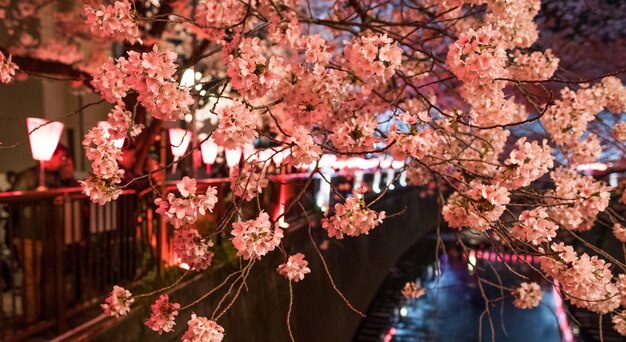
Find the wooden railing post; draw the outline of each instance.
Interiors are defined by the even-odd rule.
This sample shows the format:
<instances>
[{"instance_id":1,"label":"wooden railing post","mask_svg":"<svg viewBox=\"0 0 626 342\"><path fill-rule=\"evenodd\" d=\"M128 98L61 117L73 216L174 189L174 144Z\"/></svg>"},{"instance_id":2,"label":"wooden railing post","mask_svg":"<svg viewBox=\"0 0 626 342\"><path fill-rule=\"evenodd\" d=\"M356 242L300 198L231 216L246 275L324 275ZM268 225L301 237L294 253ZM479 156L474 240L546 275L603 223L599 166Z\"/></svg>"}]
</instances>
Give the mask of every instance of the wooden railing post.
<instances>
[{"instance_id":1,"label":"wooden railing post","mask_svg":"<svg viewBox=\"0 0 626 342\"><path fill-rule=\"evenodd\" d=\"M64 205L67 194L54 197L54 210L52 226L52 235L49 241L53 243L52 250L54 260L53 262L54 268L51 273L54 277L56 317L57 327L59 334L67 330L67 325L64 278L63 258L64 236Z\"/></svg>"}]
</instances>

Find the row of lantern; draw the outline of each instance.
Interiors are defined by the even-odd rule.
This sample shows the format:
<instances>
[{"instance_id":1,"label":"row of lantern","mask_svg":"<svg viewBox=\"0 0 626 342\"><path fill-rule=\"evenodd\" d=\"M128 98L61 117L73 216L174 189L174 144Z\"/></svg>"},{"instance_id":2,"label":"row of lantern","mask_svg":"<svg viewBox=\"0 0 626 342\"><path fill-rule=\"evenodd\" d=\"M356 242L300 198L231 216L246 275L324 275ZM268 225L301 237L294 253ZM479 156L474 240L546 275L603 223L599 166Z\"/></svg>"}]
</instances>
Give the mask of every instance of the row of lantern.
<instances>
[{"instance_id":1,"label":"row of lantern","mask_svg":"<svg viewBox=\"0 0 626 342\"><path fill-rule=\"evenodd\" d=\"M27 123L30 145L33 159L40 161L40 188L46 187L43 180L44 162L50 160L58 145L64 126L61 122L50 122L44 119L28 117ZM386 169L390 168L399 169L403 167L404 161L394 160L388 157L378 158L369 158L353 157L345 159L338 159L336 155L324 154L319 162L320 169L359 169L364 170L381 168ZM280 150L267 149L256 151L252 144L248 144L242 149L225 149L224 153L227 165L232 167L239 164L242 156L246 160L272 161L279 166L289 154L289 150L284 148ZM172 128L168 130L171 149L175 161L185 155L191 140L191 132L180 128ZM201 152L204 164L210 165L214 163L219 152L220 148L212 139L202 139ZM124 138L114 140L115 147L121 148L124 143ZM99 121L98 126L105 129L111 128L107 121ZM315 165L297 165L302 170L311 170Z\"/></svg>"}]
</instances>

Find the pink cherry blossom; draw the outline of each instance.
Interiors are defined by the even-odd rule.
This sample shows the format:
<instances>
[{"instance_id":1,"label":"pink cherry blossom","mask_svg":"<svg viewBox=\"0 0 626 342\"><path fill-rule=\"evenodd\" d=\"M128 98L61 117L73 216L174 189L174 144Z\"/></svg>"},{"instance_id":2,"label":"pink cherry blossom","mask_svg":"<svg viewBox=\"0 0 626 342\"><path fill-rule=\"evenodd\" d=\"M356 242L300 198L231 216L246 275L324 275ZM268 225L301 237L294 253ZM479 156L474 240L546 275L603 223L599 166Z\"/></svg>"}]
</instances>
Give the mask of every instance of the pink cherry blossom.
<instances>
[{"instance_id":1,"label":"pink cherry blossom","mask_svg":"<svg viewBox=\"0 0 626 342\"><path fill-rule=\"evenodd\" d=\"M595 180L590 176L583 176L578 174L571 170L560 168L552 171L550 174L556 186L555 190L548 192L547 202L552 205L549 211L550 216L563 228L575 230L588 230L598 214L606 209L609 203L610 197L609 188L603 183Z\"/></svg>"},{"instance_id":2,"label":"pink cherry blossom","mask_svg":"<svg viewBox=\"0 0 626 342\"><path fill-rule=\"evenodd\" d=\"M462 194L455 192L449 197L447 202L442 211L443 216L450 227L457 228L466 227L483 231L489 229L492 222L497 221L504 211L506 206L510 202L509 191L505 188L498 185L489 185L483 184L477 181L472 181Z\"/></svg>"},{"instance_id":3,"label":"pink cherry blossom","mask_svg":"<svg viewBox=\"0 0 626 342\"><path fill-rule=\"evenodd\" d=\"M14 79L15 73L19 68L16 64L12 62L12 56L9 54L7 58L1 51L0 54L0 83L10 83Z\"/></svg>"},{"instance_id":4,"label":"pink cherry blossom","mask_svg":"<svg viewBox=\"0 0 626 342\"><path fill-rule=\"evenodd\" d=\"M558 229L558 225L551 221L546 208L539 207L534 209L525 211L520 214L518 223L514 225L511 231L512 235L518 238L536 245L545 242L550 241L556 236L556 232Z\"/></svg>"},{"instance_id":5,"label":"pink cherry blossom","mask_svg":"<svg viewBox=\"0 0 626 342\"><path fill-rule=\"evenodd\" d=\"M160 52L158 46L154 45L152 51L143 53L128 51L128 58L122 57L118 58L116 62L110 60L97 69L91 82L95 89L108 101L114 103L120 103L130 89L137 92L140 103L145 106L148 112L156 118L167 121L172 121L182 119L188 108L194 101L190 94L188 88L181 88L178 83L173 80L176 69L175 63L177 55L172 51Z\"/></svg>"},{"instance_id":6,"label":"pink cherry blossom","mask_svg":"<svg viewBox=\"0 0 626 342\"><path fill-rule=\"evenodd\" d=\"M218 40L224 38L225 30L241 22L246 15L247 11L246 7L246 3L236 0L215 1L213 0L200 0L196 6L195 19L202 29L202 33L207 39L214 40ZM249 5L253 6L254 1Z\"/></svg>"},{"instance_id":7,"label":"pink cherry blossom","mask_svg":"<svg viewBox=\"0 0 626 342\"><path fill-rule=\"evenodd\" d=\"M612 282L613 276L610 270L611 264L595 256L590 256L585 253L580 256L576 254L571 246L567 246L562 243L551 245L551 251L557 253L540 257L540 265L545 274L559 281L563 292L573 305L601 314L605 314L613 311L619 307L621 301L617 284Z\"/></svg>"},{"instance_id":8,"label":"pink cherry blossom","mask_svg":"<svg viewBox=\"0 0 626 342\"><path fill-rule=\"evenodd\" d=\"M105 128L99 127L93 127L87 134L82 143L86 151L86 156L92 163L92 175L84 181L80 182L84 194L88 196L94 203L98 203L102 205L109 201L116 199L122 192L119 186L125 171L119 168L118 161L122 159L121 149L116 146Z\"/></svg>"},{"instance_id":9,"label":"pink cherry blossom","mask_svg":"<svg viewBox=\"0 0 626 342\"><path fill-rule=\"evenodd\" d=\"M196 194L196 180L185 176L176 186L182 197L179 197L173 193L168 193L166 198L156 198L155 203L158 207L156 212L164 216L165 221L171 223L176 229L186 224L191 224L195 222L199 216L204 215L207 211L211 213L217 201L217 191L215 187L207 187L205 194Z\"/></svg>"},{"instance_id":10,"label":"pink cherry blossom","mask_svg":"<svg viewBox=\"0 0 626 342\"><path fill-rule=\"evenodd\" d=\"M86 4L85 9L86 22L91 28L91 32L96 35L103 37L107 37L116 38L121 37L132 43L138 42L141 43L139 28L135 22L134 16L134 11L131 7L131 3L127 0L118 0L112 5L101 5L96 9Z\"/></svg>"},{"instance_id":11,"label":"pink cherry blossom","mask_svg":"<svg viewBox=\"0 0 626 342\"><path fill-rule=\"evenodd\" d=\"M377 212L369 208L362 199L357 196L353 196L346 199L345 203L339 203L335 204L334 209L335 213L328 219L328 211L325 212L322 221L322 228L328 231L328 237L334 237L341 240L345 235L352 236L358 236L363 234L367 235L370 231L382 223L386 216L384 211Z\"/></svg>"},{"instance_id":12,"label":"pink cherry blossom","mask_svg":"<svg viewBox=\"0 0 626 342\"><path fill-rule=\"evenodd\" d=\"M626 89L623 85L620 79L614 76L610 76L602 79L601 83L597 87L601 89L602 94L602 98L604 101L604 107L610 112L616 114L626 112Z\"/></svg>"},{"instance_id":13,"label":"pink cherry blossom","mask_svg":"<svg viewBox=\"0 0 626 342\"><path fill-rule=\"evenodd\" d=\"M436 150L441 142L442 137L435 131L429 127L418 129L416 125L419 114L413 114L405 113L398 118L408 126L408 130L400 130L396 122L389 127L388 144L395 140L395 144L391 150L393 157L399 160L405 159L408 156L421 160L428 154Z\"/></svg>"},{"instance_id":14,"label":"pink cherry blossom","mask_svg":"<svg viewBox=\"0 0 626 342\"><path fill-rule=\"evenodd\" d=\"M176 303L170 303L168 295L161 295L159 299L155 303L151 305L151 315L145 323L149 328L161 334L164 332L171 332L175 324L175 317L179 314L178 310L180 309L180 304Z\"/></svg>"},{"instance_id":15,"label":"pink cherry blossom","mask_svg":"<svg viewBox=\"0 0 626 342\"><path fill-rule=\"evenodd\" d=\"M304 259L304 254L300 253L296 253L296 254L289 256L287 262L279 265L277 269L278 273L284 276L291 281L297 282L304 279L305 275L312 271L307 267L309 262Z\"/></svg>"},{"instance_id":16,"label":"pink cherry blossom","mask_svg":"<svg viewBox=\"0 0 626 342\"><path fill-rule=\"evenodd\" d=\"M91 83L96 91L107 101L113 103L121 103L126 94L130 89L131 86L124 81L126 76L120 65L125 63L125 59L121 59L120 64L116 65L113 59L109 58L107 61L98 67L93 74L93 78Z\"/></svg>"},{"instance_id":17,"label":"pink cherry blossom","mask_svg":"<svg viewBox=\"0 0 626 342\"><path fill-rule=\"evenodd\" d=\"M532 282L533 283L522 282L519 287L515 289L512 293L515 298L513 305L518 308L523 309L531 309L536 307L540 304L543 293L538 283Z\"/></svg>"},{"instance_id":18,"label":"pink cherry blossom","mask_svg":"<svg viewBox=\"0 0 626 342\"><path fill-rule=\"evenodd\" d=\"M231 233L233 236L232 241L234 246L237 250L237 256L242 256L245 260L254 259L259 259L276 248L280 243L283 236L283 230L276 224L272 229L272 224L269 219L269 215L262 211L256 219L234 223Z\"/></svg>"},{"instance_id":19,"label":"pink cherry blossom","mask_svg":"<svg viewBox=\"0 0 626 342\"><path fill-rule=\"evenodd\" d=\"M286 75L286 71L283 58L279 56L274 55L267 57L267 49L261 46L259 37L253 38L243 38L240 43L238 52L236 58L231 54L227 54L227 61L228 65L227 74L231 79L232 86L245 97L252 99L258 98L263 96L272 89L276 88L280 82Z\"/></svg>"},{"instance_id":20,"label":"pink cherry blossom","mask_svg":"<svg viewBox=\"0 0 626 342\"><path fill-rule=\"evenodd\" d=\"M615 223L612 230L615 237L620 241L626 243L626 227L618 223Z\"/></svg>"},{"instance_id":21,"label":"pink cherry blossom","mask_svg":"<svg viewBox=\"0 0 626 342\"><path fill-rule=\"evenodd\" d=\"M559 59L553 54L551 49L548 49L543 52L537 51L527 54L523 53L519 50L515 50L513 56L513 63L508 69L512 77L519 80L545 80L550 79L558 67Z\"/></svg>"},{"instance_id":22,"label":"pink cherry blossom","mask_svg":"<svg viewBox=\"0 0 626 342\"><path fill-rule=\"evenodd\" d=\"M300 37L297 42L298 48L303 51L306 63L313 65L313 72L316 74L322 74L331 58L331 53L327 51L329 50L328 43L318 34L313 35L305 35Z\"/></svg>"},{"instance_id":23,"label":"pink cherry blossom","mask_svg":"<svg viewBox=\"0 0 626 342\"><path fill-rule=\"evenodd\" d=\"M316 145L309 131L303 126L297 126L294 130L292 135L289 140L292 145L291 154L287 157L287 161L293 165L304 164L310 164L314 163L320 159L322 154L322 150L320 146Z\"/></svg>"},{"instance_id":24,"label":"pink cherry blossom","mask_svg":"<svg viewBox=\"0 0 626 342\"><path fill-rule=\"evenodd\" d=\"M115 285L110 295L110 296L105 299L105 303L100 305L106 315L111 316L117 318L124 316L130 312L130 306L134 301L130 292L122 287Z\"/></svg>"},{"instance_id":25,"label":"pink cherry blossom","mask_svg":"<svg viewBox=\"0 0 626 342\"><path fill-rule=\"evenodd\" d=\"M209 251L209 248L213 246L213 242L202 237L196 229L190 228L185 229L178 229L174 231L174 235L172 241L173 249L180 260L180 262L188 265L191 270L203 270L209 267L211 264L214 253Z\"/></svg>"},{"instance_id":26,"label":"pink cherry blossom","mask_svg":"<svg viewBox=\"0 0 626 342\"><path fill-rule=\"evenodd\" d=\"M479 85L485 82L492 82L495 78L508 76L504 66L507 58L503 42L500 38L501 34L489 25L481 27L477 30L470 29L460 35L457 41L450 45L446 62L451 71L462 81L469 85Z\"/></svg>"},{"instance_id":27,"label":"pink cherry blossom","mask_svg":"<svg viewBox=\"0 0 626 342\"><path fill-rule=\"evenodd\" d=\"M236 165L230 171L230 187L235 195L242 198L245 201L249 201L255 198L258 194L262 192L263 188L267 187L268 183L267 179L257 165L252 163L245 163L242 168Z\"/></svg>"},{"instance_id":28,"label":"pink cherry blossom","mask_svg":"<svg viewBox=\"0 0 626 342\"><path fill-rule=\"evenodd\" d=\"M204 317L199 317L194 313L192 313L191 318L188 322L188 328L182 337L182 342L221 342L224 337L224 328L215 322Z\"/></svg>"},{"instance_id":29,"label":"pink cherry blossom","mask_svg":"<svg viewBox=\"0 0 626 342\"><path fill-rule=\"evenodd\" d=\"M124 109L124 107L117 103L108 115L108 119L107 121L111 126L108 131L112 139L118 139L127 137L133 138L139 135L144 126L143 124L136 124L133 118L132 113Z\"/></svg>"},{"instance_id":30,"label":"pink cherry blossom","mask_svg":"<svg viewBox=\"0 0 626 342\"><path fill-rule=\"evenodd\" d=\"M417 299L421 297L426 294L426 289L422 288L415 282L406 282L401 292L403 296L407 299Z\"/></svg>"},{"instance_id":31,"label":"pink cherry blossom","mask_svg":"<svg viewBox=\"0 0 626 342\"><path fill-rule=\"evenodd\" d=\"M626 142L626 121L618 123L614 127L612 133L611 133L614 138L621 142Z\"/></svg>"},{"instance_id":32,"label":"pink cherry blossom","mask_svg":"<svg viewBox=\"0 0 626 342\"><path fill-rule=\"evenodd\" d=\"M359 77L365 82L372 80L376 82L385 82L394 75L396 69L400 67L402 56L402 51L398 45L390 38L385 34L381 35L377 35L361 36L354 39L350 42L344 41L344 53L354 72Z\"/></svg>"},{"instance_id":33,"label":"pink cherry blossom","mask_svg":"<svg viewBox=\"0 0 626 342\"><path fill-rule=\"evenodd\" d=\"M522 137L516 143L516 149L511 152L509 157L501 168L501 175L504 185L512 189L527 186L532 182L547 173L553 166L553 158L551 154L552 149L548 145L545 139L540 146L537 141L529 142L526 141L526 137Z\"/></svg>"},{"instance_id":34,"label":"pink cherry blossom","mask_svg":"<svg viewBox=\"0 0 626 342\"><path fill-rule=\"evenodd\" d=\"M538 38L538 32L536 24L534 22L534 18L538 13L541 7L541 0L524 0L512 1L488 0L488 12L484 19L486 23L494 26L494 28L501 33L502 43L509 49L514 47L527 48L531 46Z\"/></svg>"},{"instance_id":35,"label":"pink cherry blossom","mask_svg":"<svg viewBox=\"0 0 626 342\"><path fill-rule=\"evenodd\" d=\"M256 117L254 113L249 110L245 104L239 101L234 101L232 104L218 110L219 123L217 129L213 132L212 137L217 144L226 149L233 149L240 148L247 144L250 144L258 135L256 131Z\"/></svg>"},{"instance_id":36,"label":"pink cherry blossom","mask_svg":"<svg viewBox=\"0 0 626 342\"><path fill-rule=\"evenodd\" d=\"M625 336L626 336L626 310L625 310L618 313L615 313L612 318L613 327L620 335Z\"/></svg>"},{"instance_id":37,"label":"pink cherry blossom","mask_svg":"<svg viewBox=\"0 0 626 342\"><path fill-rule=\"evenodd\" d=\"M375 144L380 140L375 134L378 124L376 117L369 114L364 114L362 115L354 116L348 120L339 124L335 129L333 134L329 137L335 148L345 151L364 151L373 150Z\"/></svg>"}]
</instances>

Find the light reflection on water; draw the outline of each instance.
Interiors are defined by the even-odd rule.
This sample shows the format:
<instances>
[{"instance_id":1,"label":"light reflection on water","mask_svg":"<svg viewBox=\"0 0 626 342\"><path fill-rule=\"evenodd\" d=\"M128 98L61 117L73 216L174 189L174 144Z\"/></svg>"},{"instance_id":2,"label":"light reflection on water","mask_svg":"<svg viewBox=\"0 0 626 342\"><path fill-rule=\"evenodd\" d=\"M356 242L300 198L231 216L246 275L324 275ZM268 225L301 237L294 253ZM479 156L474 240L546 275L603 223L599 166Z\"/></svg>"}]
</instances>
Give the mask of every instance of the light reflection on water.
<instances>
[{"instance_id":1,"label":"light reflection on water","mask_svg":"<svg viewBox=\"0 0 626 342\"><path fill-rule=\"evenodd\" d=\"M452 259L444 254L440 259L441 273L438 277L435 264L430 265L419 280L422 287L429 289L425 295L419 299L400 302L395 310L394 323L384 340L409 342L418 341L448 341L452 342L479 341L479 335L482 334L482 341L492 341L492 335L488 316L483 314L482 323L480 318L486 305L473 272L478 271L482 278L492 282L498 282L491 267L484 260L478 259L476 267L467 263L467 259L461 258ZM523 310L513 307L511 296L504 292L505 299L491 303L490 309L493 325L495 341L526 341L558 342L562 341L557 318L553 287L549 284L541 284L544 294L540 306L531 310ZM501 277L504 286L512 288L517 287L522 279L508 271L503 263L496 261L490 263ZM503 293L497 288L484 284L483 288L487 297L492 300L502 297ZM511 266L518 272L526 272L528 267L521 262Z\"/></svg>"}]
</instances>

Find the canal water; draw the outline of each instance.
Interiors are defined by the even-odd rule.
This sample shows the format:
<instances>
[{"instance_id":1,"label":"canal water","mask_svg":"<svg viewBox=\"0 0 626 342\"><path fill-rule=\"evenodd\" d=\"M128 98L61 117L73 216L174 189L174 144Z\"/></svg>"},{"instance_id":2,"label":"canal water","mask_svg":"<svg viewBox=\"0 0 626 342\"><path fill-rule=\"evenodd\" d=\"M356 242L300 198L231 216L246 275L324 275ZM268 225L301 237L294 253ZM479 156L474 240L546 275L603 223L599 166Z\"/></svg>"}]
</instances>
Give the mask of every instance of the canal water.
<instances>
[{"instance_id":1,"label":"canal water","mask_svg":"<svg viewBox=\"0 0 626 342\"><path fill-rule=\"evenodd\" d=\"M354 341L416 342L429 341L451 342L496 341L526 342L531 341L552 342L573 341L572 334L565 315L560 297L552 285L537 278L529 265L538 266L536 258L527 255L521 259L517 256L497 253L476 246L468 253L464 253L452 243L447 243L446 250L435 261L434 240L432 236L430 241L423 241L406 254L392 270L373 303ZM543 296L541 303L537 308L525 310L514 308L511 293L482 282L483 290L478 286L477 275L490 282L497 283L509 288L516 288L523 280L513 272L529 277L528 281L536 281L542 286ZM405 300L399 292L406 281L415 281L428 291L418 299ZM485 312L485 297L493 301L489 306L489 316Z\"/></svg>"}]
</instances>

